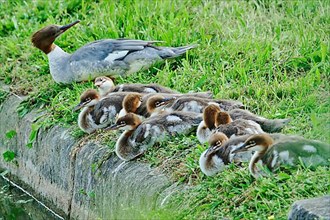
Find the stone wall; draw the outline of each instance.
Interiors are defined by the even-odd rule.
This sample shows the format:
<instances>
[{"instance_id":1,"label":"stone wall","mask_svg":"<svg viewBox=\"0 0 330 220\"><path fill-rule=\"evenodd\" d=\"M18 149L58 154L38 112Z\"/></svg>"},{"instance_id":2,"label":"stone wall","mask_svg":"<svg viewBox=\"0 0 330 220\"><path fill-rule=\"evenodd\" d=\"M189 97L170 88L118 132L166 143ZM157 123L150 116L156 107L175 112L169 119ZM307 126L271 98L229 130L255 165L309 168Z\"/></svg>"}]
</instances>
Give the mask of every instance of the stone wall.
<instances>
[{"instance_id":1,"label":"stone wall","mask_svg":"<svg viewBox=\"0 0 330 220\"><path fill-rule=\"evenodd\" d=\"M88 142L82 145L70 135L69 130L58 126L45 130L40 129L32 148L26 147L31 130L31 124L41 113L34 110L22 118L17 117L16 109L22 100L18 97L11 96L0 106L0 169L9 171L9 178L18 183L59 214L69 219L94 219L99 218L104 219L142 217L160 207L169 196L179 188L167 179L168 178L158 171L149 167L149 165L136 162L122 162L113 152L109 152L109 148L92 142ZM10 162L5 162L1 154L8 149L15 152L17 164ZM14 130L18 133L11 139L6 138L5 134L10 130ZM98 169L91 165L101 162L105 155L109 156Z\"/></svg>"}]
</instances>

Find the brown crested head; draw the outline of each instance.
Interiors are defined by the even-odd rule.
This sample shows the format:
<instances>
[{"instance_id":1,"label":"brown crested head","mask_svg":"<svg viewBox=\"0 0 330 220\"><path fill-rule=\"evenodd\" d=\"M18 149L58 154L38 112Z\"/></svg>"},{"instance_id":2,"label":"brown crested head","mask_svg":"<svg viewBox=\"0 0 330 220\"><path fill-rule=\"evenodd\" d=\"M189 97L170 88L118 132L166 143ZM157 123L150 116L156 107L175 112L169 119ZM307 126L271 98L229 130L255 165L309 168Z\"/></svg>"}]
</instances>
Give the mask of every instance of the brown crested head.
<instances>
[{"instance_id":1,"label":"brown crested head","mask_svg":"<svg viewBox=\"0 0 330 220\"><path fill-rule=\"evenodd\" d=\"M212 146L221 145L227 141L228 141L228 138L224 133L220 132L217 132L213 133L210 137L208 141L209 145Z\"/></svg>"},{"instance_id":2,"label":"brown crested head","mask_svg":"<svg viewBox=\"0 0 330 220\"><path fill-rule=\"evenodd\" d=\"M136 114L132 113L128 113L122 117L118 118L115 124L109 127L108 129L113 130L119 129L121 128L125 130L133 130L138 126L141 124L141 120Z\"/></svg>"},{"instance_id":3,"label":"brown crested head","mask_svg":"<svg viewBox=\"0 0 330 220\"><path fill-rule=\"evenodd\" d=\"M249 137L244 143L244 144L232 152L234 153L238 152L251 151L263 151L263 152L267 151L269 147L273 145L274 141L270 135L266 133L261 133L263 134L255 134Z\"/></svg>"},{"instance_id":4,"label":"brown crested head","mask_svg":"<svg viewBox=\"0 0 330 220\"><path fill-rule=\"evenodd\" d=\"M137 109L141 104L142 100L142 96L138 93L129 93L131 94L127 94L123 100L122 106L128 114L129 112L134 113L138 110Z\"/></svg>"},{"instance_id":5,"label":"brown crested head","mask_svg":"<svg viewBox=\"0 0 330 220\"><path fill-rule=\"evenodd\" d=\"M261 134L256 134L248 138L245 142L245 144L247 147L250 146L252 147L257 145L265 147L268 147L272 145L274 141L271 136L265 133Z\"/></svg>"},{"instance_id":6,"label":"brown crested head","mask_svg":"<svg viewBox=\"0 0 330 220\"><path fill-rule=\"evenodd\" d=\"M211 130L215 128L215 119L217 114L221 111L220 107L214 104L211 104L204 108L203 113L203 119L206 126Z\"/></svg>"},{"instance_id":7,"label":"brown crested head","mask_svg":"<svg viewBox=\"0 0 330 220\"><path fill-rule=\"evenodd\" d=\"M217 151L222 147L224 143L228 141L228 138L224 133L220 132L214 132L210 137L208 141L209 145L209 147L205 154L205 158L206 157L210 155L213 154Z\"/></svg>"},{"instance_id":8,"label":"brown crested head","mask_svg":"<svg viewBox=\"0 0 330 220\"><path fill-rule=\"evenodd\" d=\"M76 21L72 23L67 25L62 26L54 25L50 25L43 28L34 33L31 38L31 42L32 42L34 46L38 48L47 54L52 51L54 47L53 43L58 36L59 36L71 27L80 22L81 21Z\"/></svg>"},{"instance_id":9,"label":"brown crested head","mask_svg":"<svg viewBox=\"0 0 330 220\"><path fill-rule=\"evenodd\" d=\"M80 103L72 110L75 111L85 106L92 106L96 104L100 98L100 97L97 91L93 89L87 89L80 97Z\"/></svg>"},{"instance_id":10,"label":"brown crested head","mask_svg":"<svg viewBox=\"0 0 330 220\"><path fill-rule=\"evenodd\" d=\"M56 25L50 25L46 27L45 27L38 31L34 33L31 39L31 41L35 47L39 48L41 50L46 54L48 54L53 49L52 46L52 45L56 38L57 37L61 34L59 27L60 29L60 27Z\"/></svg>"},{"instance_id":11,"label":"brown crested head","mask_svg":"<svg viewBox=\"0 0 330 220\"><path fill-rule=\"evenodd\" d=\"M167 104L171 101L175 99L174 97L168 98L166 98L162 95L157 94L152 96L147 100L147 109L149 113L153 113L155 110L156 109Z\"/></svg>"},{"instance_id":12,"label":"brown crested head","mask_svg":"<svg viewBox=\"0 0 330 220\"><path fill-rule=\"evenodd\" d=\"M215 126L218 127L220 125L224 124L228 124L232 122L232 120L230 116L227 112L221 112L223 111L219 112L218 112L216 116L215 122Z\"/></svg>"}]
</instances>

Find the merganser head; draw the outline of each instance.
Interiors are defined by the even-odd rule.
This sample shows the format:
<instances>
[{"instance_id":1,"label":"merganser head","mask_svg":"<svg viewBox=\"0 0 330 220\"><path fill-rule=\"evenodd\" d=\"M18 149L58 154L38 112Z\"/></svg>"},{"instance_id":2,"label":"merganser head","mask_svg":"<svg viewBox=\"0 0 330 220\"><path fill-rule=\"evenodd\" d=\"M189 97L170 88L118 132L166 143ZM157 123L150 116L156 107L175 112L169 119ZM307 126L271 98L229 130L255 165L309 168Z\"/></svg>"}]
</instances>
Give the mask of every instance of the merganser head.
<instances>
[{"instance_id":1,"label":"merganser head","mask_svg":"<svg viewBox=\"0 0 330 220\"><path fill-rule=\"evenodd\" d=\"M142 96L138 93L129 93L131 94L127 94L123 100L122 105L126 112L129 113L135 113L140 106L142 102Z\"/></svg>"},{"instance_id":2,"label":"merganser head","mask_svg":"<svg viewBox=\"0 0 330 220\"><path fill-rule=\"evenodd\" d=\"M232 153L242 152L249 151L257 151L261 152L264 151L266 152L269 146L271 146L274 142L274 140L268 134L264 133L262 134L257 134L253 135L246 140L243 145L233 151Z\"/></svg>"},{"instance_id":3,"label":"merganser head","mask_svg":"<svg viewBox=\"0 0 330 220\"><path fill-rule=\"evenodd\" d=\"M218 112L216 116L215 122L215 126L218 127L220 125L224 124L228 124L232 122L232 120L230 116L227 112L221 112L223 111L219 112Z\"/></svg>"},{"instance_id":4,"label":"merganser head","mask_svg":"<svg viewBox=\"0 0 330 220\"><path fill-rule=\"evenodd\" d=\"M210 147L209 147L204 155L206 157L207 157L213 154L220 149L223 144L227 141L228 141L228 138L224 133L220 132L214 132L210 137L208 142Z\"/></svg>"},{"instance_id":5,"label":"merganser head","mask_svg":"<svg viewBox=\"0 0 330 220\"><path fill-rule=\"evenodd\" d=\"M118 118L115 124L110 126L111 127L106 128L106 130L114 130L118 129L123 130L135 130L137 126L141 124L141 120L136 114L132 113L129 113L124 116L119 118Z\"/></svg>"},{"instance_id":6,"label":"merganser head","mask_svg":"<svg viewBox=\"0 0 330 220\"><path fill-rule=\"evenodd\" d=\"M149 113L154 113L152 112L160 111L163 107L164 106L168 104L176 99L176 97L165 98L164 96L160 95L154 95L149 98L148 97L147 104L147 109Z\"/></svg>"},{"instance_id":7,"label":"merganser head","mask_svg":"<svg viewBox=\"0 0 330 220\"><path fill-rule=\"evenodd\" d=\"M98 88L99 92L101 95L105 94L109 92L115 87L113 79L106 76L101 76L94 79L94 85Z\"/></svg>"},{"instance_id":8,"label":"merganser head","mask_svg":"<svg viewBox=\"0 0 330 220\"><path fill-rule=\"evenodd\" d=\"M88 89L82 94L80 98L80 103L72 110L75 111L76 111L82 108L83 107L87 106L87 107L96 105L100 98L100 97L97 91L93 89Z\"/></svg>"},{"instance_id":9,"label":"merganser head","mask_svg":"<svg viewBox=\"0 0 330 220\"><path fill-rule=\"evenodd\" d=\"M214 104L211 104L204 108L203 113L203 120L207 128L209 128L211 130L215 128L215 119L217 114L221 111L220 107Z\"/></svg>"},{"instance_id":10,"label":"merganser head","mask_svg":"<svg viewBox=\"0 0 330 220\"><path fill-rule=\"evenodd\" d=\"M47 26L38 31L34 33L31 39L33 45L41 50L45 53L47 54L52 51L54 47L53 43L58 36L59 36L71 27L80 22L79 20L64 26L52 25Z\"/></svg>"}]
</instances>

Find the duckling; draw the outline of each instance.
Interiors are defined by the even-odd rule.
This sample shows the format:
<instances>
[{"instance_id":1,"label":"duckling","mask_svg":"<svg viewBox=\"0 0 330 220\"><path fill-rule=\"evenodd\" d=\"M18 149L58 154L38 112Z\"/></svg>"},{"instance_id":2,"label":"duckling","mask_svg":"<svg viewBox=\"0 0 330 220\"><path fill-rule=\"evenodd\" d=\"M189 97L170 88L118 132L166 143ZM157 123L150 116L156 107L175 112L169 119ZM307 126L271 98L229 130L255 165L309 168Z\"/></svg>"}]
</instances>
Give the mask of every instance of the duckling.
<instances>
[{"instance_id":1,"label":"duckling","mask_svg":"<svg viewBox=\"0 0 330 220\"><path fill-rule=\"evenodd\" d=\"M141 84L137 83L133 84L123 84L115 86L113 80L109 77L103 76L99 76L101 77L97 77L94 81L94 84L98 89L101 96L103 97L112 92L126 92L147 93L180 93L178 92L170 89L153 83L151 84Z\"/></svg>"},{"instance_id":2,"label":"duckling","mask_svg":"<svg viewBox=\"0 0 330 220\"><path fill-rule=\"evenodd\" d=\"M216 115L221 111L219 107L217 105L211 104L204 108L203 113L203 119L200 123L197 129L197 133L196 134L197 138L201 144L207 142L210 136L216 127L215 124Z\"/></svg>"},{"instance_id":3,"label":"duckling","mask_svg":"<svg viewBox=\"0 0 330 220\"><path fill-rule=\"evenodd\" d=\"M178 113L164 114L149 118L143 121L134 113L129 113L122 117L117 120L115 124L109 127L108 129L113 130L117 129L126 130L121 135L116 143L116 155L123 160L131 160L137 157L145 152L148 148L152 146L157 142L163 140L166 136L166 134L174 135L177 134L184 134L189 133L195 126L196 128L201 118L201 117L196 114L190 114L179 112Z\"/></svg>"},{"instance_id":4,"label":"duckling","mask_svg":"<svg viewBox=\"0 0 330 220\"><path fill-rule=\"evenodd\" d=\"M146 118L146 117L150 117L151 114L155 115L161 111L164 105L165 105L178 97L185 96L196 96L200 95L204 97L205 93L191 93L185 94L163 93L158 93L156 94L152 93L144 94L132 93L128 93L130 94L123 102L123 109L120 115L121 116L125 115L124 114L129 112L134 113ZM117 94L115 93L110 93L109 95L113 94ZM135 101L137 100L141 100L139 102ZM148 102L149 99L149 104Z\"/></svg>"},{"instance_id":5,"label":"duckling","mask_svg":"<svg viewBox=\"0 0 330 220\"><path fill-rule=\"evenodd\" d=\"M169 103L170 103L176 99L176 96L172 97L166 97L166 98L162 95L160 94L156 94L158 95L154 95L148 98L147 103L147 110L151 117L152 116L157 115L166 112L168 112L164 110L164 106L165 106Z\"/></svg>"},{"instance_id":6,"label":"duckling","mask_svg":"<svg viewBox=\"0 0 330 220\"><path fill-rule=\"evenodd\" d=\"M82 108L84 109L79 113L78 120L78 125L80 129L87 133L91 133L98 129L103 128L114 122L116 116L122 108L122 102L127 93L117 93L105 98L100 99L100 96L96 90L92 89L88 89L82 94L80 98L80 103L72 111L76 111Z\"/></svg>"},{"instance_id":7,"label":"duckling","mask_svg":"<svg viewBox=\"0 0 330 220\"><path fill-rule=\"evenodd\" d=\"M252 156L252 152L233 153L233 151L244 143L244 142L250 135L239 136L232 138L228 139L228 138L224 133L220 132L215 132L210 135L208 142L210 147L202 153L199 159L199 164L202 172L208 176L212 176L219 172L223 171L228 163L234 163L239 164L242 162L246 162L250 160Z\"/></svg>"},{"instance_id":8,"label":"duckling","mask_svg":"<svg viewBox=\"0 0 330 220\"><path fill-rule=\"evenodd\" d=\"M140 107L143 100L142 97L142 95L138 93L128 93L123 100L122 104L122 108L120 111L118 115L118 119L119 118L127 114L128 113L136 113L139 107Z\"/></svg>"},{"instance_id":9,"label":"duckling","mask_svg":"<svg viewBox=\"0 0 330 220\"><path fill-rule=\"evenodd\" d=\"M278 134L268 134L265 133L249 136L241 146L233 151L233 153L251 151L255 151L249 163L249 170L253 177L257 178L263 175L261 171L257 169L257 163L260 162L271 171L275 171L282 164L286 164L290 166L293 166L301 161L307 166L315 167L321 165L330 165L330 145L316 140L308 140L301 137Z\"/></svg>"},{"instance_id":10,"label":"duckling","mask_svg":"<svg viewBox=\"0 0 330 220\"><path fill-rule=\"evenodd\" d=\"M223 169L225 165L224 164L223 160L216 155L216 151L227 141L228 141L228 137L223 133L219 132L217 132L212 135L211 136L209 140L209 145L210 147L205 151L204 151L200 157L199 162L200 168L204 174L208 176L212 176Z\"/></svg>"},{"instance_id":11,"label":"duckling","mask_svg":"<svg viewBox=\"0 0 330 220\"><path fill-rule=\"evenodd\" d=\"M207 99L198 97L190 96L182 96L175 100L170 106L166 106L166 110L167 112L176 111L186 111L191 112L202 113L204 108L206 107L210 104L214 104L219 106L219 108L226 111L237 108L245 108L245 107L241 102L233 100L215 99Z\"/></svg>"},{"instance_id":12,"label":"duckling","mask_svg":"<svg viewBox=\"0 0 330 220\"><path fill-rule=\"evenodd\" d=\"M224 133L227 136L231 138L231 137L244 135L249 134L253 134L264 133L259 124L251 120L239 119L233 121L230 116L227 112L224 112L220 111L222 112L218 112L216 117L215 122L216 131Z\"/></svg>"},{"instance_id":13,"label":"duckling","mask_svg":"<svg viewBox=\"0 0 330 220\"><path fill-rule=\"evenodd\" d=\"M256 115L252 113L247 110L241 109L233 109L228 112L233 120L242 119L250 120L254 121L260 125L263 131L271 133L278 132L282 130L284 126L288 124L291 120L292 119L269 119L259 116Z\"/></svg>"},{"instance_id":14,"label":"duckling","mask_svg":"<svg viewBox=\"0 0 330 220\"><path fill-rule=\"evenodd\" d=\"M54 44L55 39L81 21L78 20L70 24L62 26L54 25L50 25L43 28L34 33L31 39L33 45L42 51L48 56L49 62L50 72L54 80L58 83L67 83L78 82L96 78L101 75L116 75L125 76L148 68L157 62L163 61L166 59L178 57L184 54L189 50L196 47L198 45L191 45L179 47L158 47L153 44L161 41L150 41L126 39L108 39L98 40L85 45L71 54L65 52L58 46Z\"/></svg>"}]
</instances>

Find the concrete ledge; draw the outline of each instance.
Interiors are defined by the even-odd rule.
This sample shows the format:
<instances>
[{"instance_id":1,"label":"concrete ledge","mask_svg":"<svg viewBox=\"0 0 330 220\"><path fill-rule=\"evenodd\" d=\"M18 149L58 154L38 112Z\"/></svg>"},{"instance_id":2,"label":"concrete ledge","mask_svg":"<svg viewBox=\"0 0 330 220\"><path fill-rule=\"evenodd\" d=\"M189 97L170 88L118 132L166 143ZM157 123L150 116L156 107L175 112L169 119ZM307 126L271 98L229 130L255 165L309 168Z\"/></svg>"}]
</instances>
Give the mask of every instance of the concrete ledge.
<instances>
[{"instance_id":1,"label":"concrete ledge","mask_svg":"<svg viewBox=\"0 0 330 220\"><path fill-rule=\"evenodd\" d=\"M136 162L123 162L114 155L106 146L102 146L92 142L86 143L77 150L79 140L75 140L66 129L58 126L45 130L40 130L32 148L26 148L31 130L31 124L40 113L33 111L21 119L17 115L16 110L21 101L18 97L11 96L0 106L0 154L7 150L15 151L17 164L5 162L1 156L0 163L0 169L10 171L9 177L30 190L32 194L65 218L82 219L93 219L97 218L110 219L124 219L146 215L150 212L160 207L171 194L179 188L169 181L163 174L147 165ZM91 165L99 162L107 153L109 157L99 169L95 170ZM5 134L11 130L15 130L17 134L13 139L6 139Z\"/></svg>"},{"instance_id":2,"label":"concrete ledge","mask_svg":"<svg viewBox=\"0 0 330 220\"><path fill-rule=\"evenodd\" d=\"M289 220L298 220L302 219L307 220L314 220L319 219L326 220L330 220L330 195L326 195L326 196L315 198L296 201L293 205L288 217Z\"/></svg>"}]
</instances>

